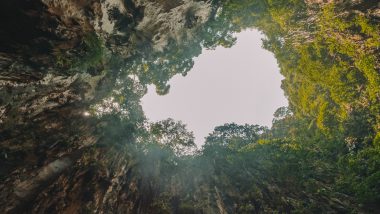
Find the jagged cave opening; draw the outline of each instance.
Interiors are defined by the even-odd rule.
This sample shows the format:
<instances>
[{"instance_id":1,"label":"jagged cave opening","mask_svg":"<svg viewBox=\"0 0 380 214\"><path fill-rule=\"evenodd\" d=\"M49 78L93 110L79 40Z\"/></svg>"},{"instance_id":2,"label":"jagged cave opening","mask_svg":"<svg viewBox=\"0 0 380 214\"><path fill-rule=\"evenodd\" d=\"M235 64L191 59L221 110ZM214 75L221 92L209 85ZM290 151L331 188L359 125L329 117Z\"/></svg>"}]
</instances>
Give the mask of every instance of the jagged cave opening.
<instances>
[{"instance_id":1,"label":"jagged cave opening","mask_svg":"<svg viewBox=\"0 0 380 214\"><path fill-rule=\"evenodd\" d=\"M228 213L379 213L380 209L380 61L380 4L376 1L301 0L283 1L260 0L89 0L1 0L0 8L0 213L193 213L197 214ZM231 48L236 42L235 34L253 28L263 33L262 46L275 56L284 79L281 85L290 105L275 110L271 128L253 124L239 125L235 123L219 124L206 138L202 148L195 148L194 135L182 122L171 119L152 122L145 117L140 101L147 92L147 86L153 84L160 95L170 93L169 79L178 74L185 76L194 67L194 58L200 55L203 49L213 50L218 47Z\"/></svg>"},{"instance_id":2,"label":"jagged cave opening","mask_svg":"<svg viewBox=\"0 0 380 214\"><path fill-rule=\"evenodd\" d=\"M281 81L284 77L280 74L277 62L272 53L262 48L263 35L257 30L249 29L235 35L237 39L236 44L230 48L218 47L214 50L202 50L201 54L194 59L194 66L185 77L177 75L170 79L169 83L171 87L170 92L164 96L158 95L155 91L154 85L148 86L148 92L142 99L142 106L145 114L149 121L155 122L169 118L181 121L187 125L187 129L194 133L195 141L198 146L203 145L205 137L217 126L225 123L254 124L270 127L272 123L273 114L278 107L287 106L287 102L281 89Z\"/></svg>"}]
</instances>

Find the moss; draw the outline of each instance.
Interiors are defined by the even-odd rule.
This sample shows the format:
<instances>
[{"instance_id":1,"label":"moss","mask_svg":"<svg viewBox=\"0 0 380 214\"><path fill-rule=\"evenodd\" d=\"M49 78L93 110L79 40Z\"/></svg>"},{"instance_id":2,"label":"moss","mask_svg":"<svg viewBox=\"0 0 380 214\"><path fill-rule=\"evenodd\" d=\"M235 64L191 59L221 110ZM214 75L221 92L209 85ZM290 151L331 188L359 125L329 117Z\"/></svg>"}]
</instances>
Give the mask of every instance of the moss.
<instances>
[{"instance_id":1,"label":"moss","mask_svg":"<svg viewBox=\"0 0 380 214\"><path fill-rule=\"evenodd\" d=\"M98 37L95 33L89 33L84 36L80 45L76 50L78 53L71 55L63 51L59 51L56 55L56 66L62 70L63 68L67 73L72 74L76 73L87 72L94 73L94 70L100 70L96 69L103 64L105 60L106 50L104 45L104 41Z\"/></svg>"}]
</instances>

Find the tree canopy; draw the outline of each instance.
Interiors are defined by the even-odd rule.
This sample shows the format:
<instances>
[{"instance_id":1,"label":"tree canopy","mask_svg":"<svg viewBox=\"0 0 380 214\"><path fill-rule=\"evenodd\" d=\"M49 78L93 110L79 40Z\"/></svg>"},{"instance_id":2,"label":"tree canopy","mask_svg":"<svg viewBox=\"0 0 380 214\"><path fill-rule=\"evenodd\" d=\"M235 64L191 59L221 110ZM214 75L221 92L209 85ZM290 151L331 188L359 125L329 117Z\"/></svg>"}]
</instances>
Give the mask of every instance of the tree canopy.
<instances>
[{"instance_id":1,"label":"tree canopy","mask_svg":"<svg viewBox=\"0 0 380 214\"><path fill-rule=\"evenodd\" d=\"M66 193L77 187L76 182L93 182L82 192L83 212L96 210L94 204L102 202L105 210L109 202L118 207L108 212L121 212L122 208L140 213L380 213L380 39L379 5L369 1L332 1L290 0L286 1L266 0L227 0L193 1L210 7L210 15L207 21L196 27L192 36L184 36L180 42L171 38L162 50L155 50L148 36L137 33L137 22L143 18L143 8L137 8L137 1L128 1L123 2L136 12L134 19L116 10L108 11L122 35L116 35L113 39L134 47L127 57L118 52L106 51L104 42L93 33L83 37L81 44L83 61L57 55L57 66L68 71L64 75L77 77L61 82L51 89L52 99L65 104L59 107L62 112L60 119L66 122L68 132L57 136L44 135L47 139L65 137L52 145L39 143L44 140L33 132L24 134L22 138L15 137L19 132L5 131L0 138L9 139L1 149L1 163L7 163L6 170L17 166L10 163L22 156L21 160L38 162L38 166L43 165L37 156L43 150L52 151L58 145L70 150L72 145L64 141L72 138L82 142L95 141L95 144L73 145L80 149L69 155L54 153L57 159L47 166L28 183L37 193L39 182L59 177L58 175L44 177L46 170L58 170L52 166L57 163L67 167L76 164L69 179L59 178L60 183L70 183L69 188L64 189L58 185L50 185L47 193L63 192L62 200L54 203L65 207ZM193 66L193 58L201 54L203 49L213 49L219 46L230 47L236 43L235 33L254 27L264 34L263 47L275 55L283 77L282 87L289 101L289 106L279 108L275 113L271 128L255 125L230 123L218 126L207 137L202 148L196 148L193 134L182 122L171 119L155 122L149 121L144 115L140 101L147 92L147 86L153 84L160 95L170 93L168 82L174 75L186 75ZM80 111L65 111L70 99L87 100L78 95L65 99L53 93L70 80L76 93L87 94L86 88L97 88L103 99L87 103L90 107L84 112L77 106ZM44 127L60 127L57 119L43 123L36 119L28 125L41 133ZM8 148L16 148L30 137L37 142L23 152L8 152ZM83 81L83 88L76 85L84 75L107 77L113 81ZM185 27L191 29L199 18L190 10L185 15ZM177 8L177 1L146 1L147 5L163 4L170 9ZM38 97L33 86L15 95L28 94L41 100L48 100L47 96ZM55 109L48 109L45 116L53 115ZM88 131L81 136L73 134L78 131ZM71 120L80 114L80 123ZM10 106L0 109L1 115ZM28 185L21 183L21 188L27 189ZM7 180L5 172L0 179ZM87 167L82 172L76 168ZM46 84L42 79L37 85ZM89 191L96 187L98 191ZM65 89L63 93L72 92Z\"/></svg>"}]
</instances>

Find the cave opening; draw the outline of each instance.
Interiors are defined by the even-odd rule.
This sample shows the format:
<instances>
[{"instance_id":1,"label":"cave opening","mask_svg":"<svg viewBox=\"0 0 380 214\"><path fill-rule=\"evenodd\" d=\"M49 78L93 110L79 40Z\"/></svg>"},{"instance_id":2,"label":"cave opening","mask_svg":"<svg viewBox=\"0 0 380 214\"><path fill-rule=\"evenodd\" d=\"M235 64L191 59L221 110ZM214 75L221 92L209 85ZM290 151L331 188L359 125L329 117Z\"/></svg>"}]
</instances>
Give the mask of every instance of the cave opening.
<instances>
[{"instance_id":1,"label":"cave opening","mask_svg":"<svg viewBox=\"0 0 380 214\"><path fill-rule=\"evenodd\" d=\"M273 113L280 107L287 106L287 101L281 89L281 81L283 77L280 73L276 60L272 53L262 48L263 34L256 30L250 29L236 34L237 42L232 48L218 47L214 50L203 50L201 55L195 58L193 67L186 76L176 75L169 81L170 87L169 93L163 96L156 93L153 85L148 87L148 92L142 99L142 106L148 119L155 122L169 118L182 121L186 124L188 129L194 132L196 144L202 146L205 137L217 126L225 123L256 124L269 127L272 125Z\"/></svg>"}]
</instances>

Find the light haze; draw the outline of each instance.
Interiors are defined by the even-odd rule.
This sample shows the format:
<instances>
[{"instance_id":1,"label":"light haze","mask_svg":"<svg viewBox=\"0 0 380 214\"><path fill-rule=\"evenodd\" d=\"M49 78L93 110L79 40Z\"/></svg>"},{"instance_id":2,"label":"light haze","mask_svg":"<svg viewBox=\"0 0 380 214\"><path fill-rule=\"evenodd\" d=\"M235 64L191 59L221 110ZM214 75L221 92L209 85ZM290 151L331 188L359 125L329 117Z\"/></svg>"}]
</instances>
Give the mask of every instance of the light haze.
<instances>
[{"instance_id":1,"label":"light haze","mask_svg":"<svg viewBox=\"0 0 380 214\"><path fill-rule=\"evenodd\" d=\"M183 121L189 130L193 131L198 145L203 144L205 137L213 131L214 127L226 123L234 122L238 124L255 124L271 126L274 111L279 107L288 105L280 86L283 78L279 72L277 62L272 53L261 48L263 35L255 30L249 30L237 34L237 44L231 48L218 47L214 50L204 50L200 56L194 59L195 65L186 77L178 75L172 78L169 82L171 86L169 94L162 96L156 95L154 86L149 86L148 93L142 99L143 108L148 119L152 121L157 121L170 118Z\"/></svg>"}]
</instances>

